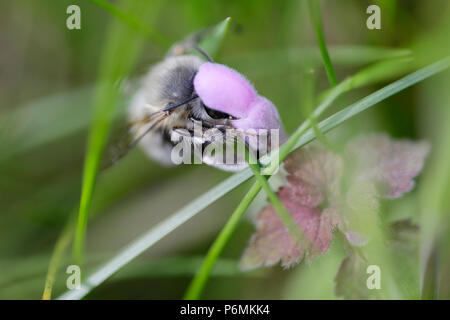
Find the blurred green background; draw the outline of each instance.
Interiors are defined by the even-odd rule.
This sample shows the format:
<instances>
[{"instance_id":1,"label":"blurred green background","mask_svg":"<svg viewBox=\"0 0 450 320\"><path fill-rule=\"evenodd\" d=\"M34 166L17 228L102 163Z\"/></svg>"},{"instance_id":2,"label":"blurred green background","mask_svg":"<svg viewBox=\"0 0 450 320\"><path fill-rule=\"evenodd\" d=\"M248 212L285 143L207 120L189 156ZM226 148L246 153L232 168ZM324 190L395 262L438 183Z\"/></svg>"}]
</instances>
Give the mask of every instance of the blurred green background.
<instances>
[{"instance_id":1,"label":"blurred green background","mask_svg":"<svg viewBox=\"0 0 450 320\"><path fill-rule=\"evenodd\" d=\"M54 245L72 213L78 209L85 144L92 113L92 93L97 77L108 22L115 18L89 0L0 0L0 299L41 299L47 270ZM298 0L273 1L265 0L177 1L152 1L148 24L172 43L184 38L188 34L232 17L232 23L216 60L237 69L251 80L259 92L275 103L288 132L292 132L306 117L302 102L302 72L308 56L320 61L314 33L304 1ZM450 299L449 177L450 155L448 150L450 135L449 73L445 72L405 90L343 124L328 135L330 139L343 140L365 132L384 131L395 137L430 140L432 153L415 189L404 198L383 204L384 215L410 217L420 225L422 232L418 240L422 244L413 248L411 297L416 297L420 282L420 259L418 254L424 243L438 243L438 297ZM450 4L447 0L416 1L408 0L364 1L358 0L320 1L327 44L339 81L386 55L391 58L408 56L411 60L398 77L449 54ZM136 148L114 168L101 173L95 190L87 237L87 256L86 273L160 221L225 178L230 174L205 166L160 167ZM88 299L127 299L180 299L209 246L250 185L244 183L167 237L89 294ZM263 299L334 299L334 277L345 252L338 237L327 253L310 263L303 263L289 270L276 267L244 273L236 265L254 229L250 217L265 203L264 195L260 195L228 244L205 290L204 298ZM167 49L147 38L130 78L144 74L149 66L162 58ZM336 102L326 114L330 114L386 85L394 78L352 91ZM66 7L75 3L81 7L81 30L67 30L66 25ZM372 3L381 7L382 30L366 29L366 9ZM55 284L54 297L64 291L66 275L64 271L72 258L68 249ZM325 71L319 62L314 67L318 94L329 87ZM374 47L392 49L379 54L363 50Z\"/></svg>"}]
</instances>

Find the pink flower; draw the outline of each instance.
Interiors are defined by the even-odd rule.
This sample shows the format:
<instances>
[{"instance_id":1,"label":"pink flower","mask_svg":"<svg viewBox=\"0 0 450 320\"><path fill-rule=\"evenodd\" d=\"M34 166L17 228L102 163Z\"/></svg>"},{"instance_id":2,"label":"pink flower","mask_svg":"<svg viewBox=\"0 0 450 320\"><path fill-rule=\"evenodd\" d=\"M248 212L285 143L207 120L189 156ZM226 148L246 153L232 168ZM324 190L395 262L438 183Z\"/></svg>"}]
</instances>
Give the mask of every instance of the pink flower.
<instances>
[{"instance_id":1,"label":"pink flower","mask_svg":"<svg viewBox=\"0 0 450 320\"><path fill-rule=\"evenodd\" d=\"M297 245L271 204L267 206L258 214L256 221L257 231L252 237L241 261L242 268L249 269L261 266L272 266L281 261L282 267L289 267L301 261L305 255L310 259L326 252L333 238L333 231L337 229L344 234L351 245L358 246L364 245L368 239L354 231L345 217L345 212L355 206L357 201L363 201L364 205L378 209L378 198L396 198L411 190L414 185L413 178L417 176L423 168L424 160L430 150L427 143L402 140L392 140L385 134L376 134L357 138L348 144L341 155L315 147L309 147L293 152L283 163L288 174L287 185L281 188L277 194L286 208L291 214L304 235L303 241ZM344 189L343 184L344 171L348 184Z\"/></svg>"}]
</instances>

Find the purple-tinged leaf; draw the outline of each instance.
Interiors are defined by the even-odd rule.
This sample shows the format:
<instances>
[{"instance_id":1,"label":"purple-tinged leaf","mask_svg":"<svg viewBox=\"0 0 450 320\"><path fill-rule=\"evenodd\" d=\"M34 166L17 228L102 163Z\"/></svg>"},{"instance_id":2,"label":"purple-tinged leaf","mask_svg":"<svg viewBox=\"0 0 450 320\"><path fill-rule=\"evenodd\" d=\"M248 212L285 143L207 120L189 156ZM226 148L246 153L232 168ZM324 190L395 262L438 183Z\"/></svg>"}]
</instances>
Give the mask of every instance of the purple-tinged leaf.
<instances>
[{"instance_id":1,"label":"purple-tinged leaf","mask_svg":"<svg viewBox=\"0 0 450 320\"><path fill-rule=\"evenodd\" d=\"M259 214L256 221L257 231L251 238L249 247L244 254L241 263L242 269L250 269L262 266L271 266L281 261L282 267L289 267L301 261L305 254L311 259L318 255L326 252L333 237L333 230L341 223L335 210L328 208L322 211L318 209L304 206L299 203L292 191L292 188L284 187L279 192L279 197L293 217L297 224L306 237L300 244L296 244L295 240L290 234L272 206L270 205L264 208Z\"/></svg>"},{"instance_id":2,"label":"purple-tinged leaf","mask_svg":"<svg viewBox=\"0 0 450 320\"><path fill-rule=\"evenodd\" d=\"M339 156L330 151L324 150L318 148L310 147L293 153L284 161L284 166L289 175L287 179L291 188L294 190L297 201L303 205L311 207L317 207L325 201L330 193L336 193L338 189L338 185L342 172L342 161Z\"/></svg>"},{"instance_id":3,"label":"purple-tinged leaf","mask_svg":"<svg viewBox=\"0 0 450 320\"><path fill-rule=\"evenodd\" d=\"M388 198L397 198L401 196L412 189L414 185L414 178L419 174L423 167L425 159L430 149L429 144L425 142L414 142L406 140L393 140L384 134L374 134L357 138L348 144L346 151L347 156L351 159L355 159L357 180L373 180L379 187L380 196Z\"/></svg>"},{"instance_id":4,"label":"purple-tinged leaf","mask_svg":"<svg viewBox=\"0 0 450 320\"><path fill-rule=\"evenodd\" d=\"M253 236L242 260L242 268L248 269L260 266L271 266L281 261L282 266L288 267L300 262L305 255L310 259L326 252L333 238L333 232L337 227L345 236L351 246L364 246L370 239L354 228L364 222L364 214L378 212L380 197L395 198L402 195L414 186L414 179L422 169L429 147L425 142L416 143L404 140L392 140L384 134L378 134L358 138L349 143L341 155L315 147L306 148L294 152L285 160L284 165L287 174L287 184L278 191L278 196L305 236L300 244L296 243L272 206L265 207L259 214L256 221L257 232ZM347 270L358 267L359 263L354 256L343 261L340 278L345 277ZM351 174L345 177L345 188L343 188L343 174Z\"/></svg>"}]
</instances>

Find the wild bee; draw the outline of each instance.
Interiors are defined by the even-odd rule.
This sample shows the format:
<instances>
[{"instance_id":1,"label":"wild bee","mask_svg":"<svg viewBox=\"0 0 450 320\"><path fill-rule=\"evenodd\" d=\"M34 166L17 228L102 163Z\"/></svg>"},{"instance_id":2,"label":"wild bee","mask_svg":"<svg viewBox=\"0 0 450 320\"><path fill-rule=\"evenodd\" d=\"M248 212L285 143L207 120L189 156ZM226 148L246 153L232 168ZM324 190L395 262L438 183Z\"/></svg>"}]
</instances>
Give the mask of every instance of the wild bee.
<instances>
[{"instance_id":1,"label":"wild bee","mask_svg":"<svg viewBox=\"0 0 450 320\"><path fill-rule=\"evenodd\" d=\"M164 164L180 164L173 159L175 147L183 140L183 147L180 153L189 153L188 158L193 157L203 162L227 171L238 171L247 165L245 159L227 153L227 157L209 152L205 154L206 148L213 146L230 148L230 141L240 138L258 157L266 153L271 148L284 140L284 135L277 109L269 100L259 95L247 79L236 71L224 65L213 62L210 56L192 40L173 46L165 59L153 67L143 79L140 88L135 94L129 106L128 119L131 125L130 129L133 139L119 157L132 147L137 144L152 158ZM185 52L196 49L205 59ZM266 148L260 147L262 141L266 142ZM276 130L278 137L273 137ZM268 138L272 143L267 144Z\"/></svg>"}]
</instances>

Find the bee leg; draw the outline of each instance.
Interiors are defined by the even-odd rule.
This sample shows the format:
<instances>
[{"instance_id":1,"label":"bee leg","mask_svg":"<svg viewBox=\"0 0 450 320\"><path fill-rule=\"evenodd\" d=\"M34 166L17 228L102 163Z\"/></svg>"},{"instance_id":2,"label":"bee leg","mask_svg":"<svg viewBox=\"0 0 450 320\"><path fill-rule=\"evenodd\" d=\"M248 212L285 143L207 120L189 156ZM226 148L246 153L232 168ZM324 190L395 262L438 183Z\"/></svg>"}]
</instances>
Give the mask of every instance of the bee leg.
<instances>
[{"instance_id":1,"label":"bee leg","mask_svg":"<svg viewBox=\"0 0 450 320\"><path fill-rule=\"evenodd\" d=\"M216 125L213 122L205 120L199 120L192 117L189 117L189 120L195 125L207 128L212 128Z\"/></svg>"},{"instance_id":2,"label":"bee leg","mask_svg":"<svg viewBox=\"0 0 450 320\"><path fill-rule=\"evenodd\" d=\"M203 134L203 132L197 132L197 134L194 130L190 130L185 128L173 128L172 131L174 133L184 137L191 140L193 144L194 143L203 144L205 141Z\"/></svg>"},{"instance_id":3,"label":"bee leg","mask_svg":"<svg viewBox=\"0 0 450 320\"><path fill-rule=\"evenodd\" d=\"M179 127L175 127L171 130L174 132L183 136L191 136L191 132L189 131L192 131L185 128Z\"/></svg>"},{"instance_id":4,"label":"bee leg","mask_svg":"<svg viewBox=\"0 0 450 320\"><path fill-rule=\"evenodd\" d=\"M220 120L211 121L205 120L199 120L192 117L189 118L189 119L193 124L197 124L199 126L209 129L214 128L218 129L222 132L225 132L226 129L232 129L233 127L228 124L224 121Z\"/></svg>"},{"instance_id":5,"label":"bee leg","mask_svg":"<svg viewBox=\"0 0 450 320\"><path fill-rule=\"evenodd\" d=\"M195 129L196 128L190 129L180 127L176 127L172 129L173 132L182 136L193 139L193 142L202 144L210 142L216 140L221 137L226 138L224 139L230 138L234 138L234 135L230 136L227 136L226 129L230 128L226 126L213 126L208 129L215 129L219 131L205 133L205 131L200 132L196 132Z\"/></svg>"}]
</instances>

